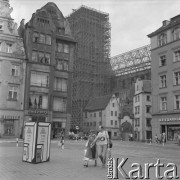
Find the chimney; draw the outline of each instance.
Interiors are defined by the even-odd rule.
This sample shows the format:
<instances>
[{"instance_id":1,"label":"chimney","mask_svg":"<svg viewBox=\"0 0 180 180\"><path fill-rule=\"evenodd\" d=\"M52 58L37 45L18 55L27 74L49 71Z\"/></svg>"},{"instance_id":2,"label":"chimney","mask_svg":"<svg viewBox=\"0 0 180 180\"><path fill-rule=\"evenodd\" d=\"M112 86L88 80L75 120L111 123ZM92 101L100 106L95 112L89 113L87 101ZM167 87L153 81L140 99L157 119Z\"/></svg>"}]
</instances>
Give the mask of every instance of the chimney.
<instances>
[{"instance_id":1,"label":"chimney","mask_svg":"<svg viewBox=\"0 0 180 180\"><path fill-rule=\"evenodd\" d=\"M170 21L166 20L165 20L162 22L163 26L167 26L168 25Z\"/></svg>"}]
</instances>

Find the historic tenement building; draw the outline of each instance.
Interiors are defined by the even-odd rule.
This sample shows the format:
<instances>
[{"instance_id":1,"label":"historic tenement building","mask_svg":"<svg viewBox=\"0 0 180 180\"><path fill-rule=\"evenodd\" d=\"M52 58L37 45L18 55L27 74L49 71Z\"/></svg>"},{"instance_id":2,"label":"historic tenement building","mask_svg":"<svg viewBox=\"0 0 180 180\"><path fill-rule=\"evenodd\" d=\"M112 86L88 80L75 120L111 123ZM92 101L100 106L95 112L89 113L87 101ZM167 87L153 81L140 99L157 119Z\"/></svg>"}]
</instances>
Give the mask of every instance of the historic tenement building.
<instances>
[{"instance_id":1,"label":"historic tenement building","mask_svg":"<svg viewBox=\"0 0 180 180\"><path fill-rule=\"evenodd\" d=\"M174 141L177 139L177 135L180 130L180 15L171 18L168 22L168 20L163 21L161 27L147 36L151 39L151 62L152 96L152 132L153 138L157 134L159 137L162 132L166 132L166 137L168 141Z\"/></svg>"},{"instance_id":2,"label":"historic tenement building","mask_svg":"<svg viewBox=\"0 0 180 180\"><path fill-rule=\"evenodd\" d=\"M36 11L32 16L29 22L24 25L24 20L21 21L21 25L19 28L20 33L24 38L27 61L26 81L25 98L25 121L33 121L52 122L52 137L56 137L58 133L62 132L67 128L70 121L71 115L71 105L70 101L71 97L71 78L72 72L73 54L75 41L72 37L68 21L64 17L62 13L54 3L47 3L46 5Z\"/></svg>"},{"instance_id":3,"label":"historic tenement building","mask_svg":"<svg viewBox=\"0 0 180 180\"><path fill-rule=\"evenodd\" d=\"M24 100L24 95L25 73L25 69L26 67L24 50L22 40L18 35L17 29L17 25L11 17L12 7L11 8L8 0L0 0L0 8L1 6L0 15L0 137L22 137L23 123L23 118L24 114L23 110Z\"/></svg>"}]
</instances>

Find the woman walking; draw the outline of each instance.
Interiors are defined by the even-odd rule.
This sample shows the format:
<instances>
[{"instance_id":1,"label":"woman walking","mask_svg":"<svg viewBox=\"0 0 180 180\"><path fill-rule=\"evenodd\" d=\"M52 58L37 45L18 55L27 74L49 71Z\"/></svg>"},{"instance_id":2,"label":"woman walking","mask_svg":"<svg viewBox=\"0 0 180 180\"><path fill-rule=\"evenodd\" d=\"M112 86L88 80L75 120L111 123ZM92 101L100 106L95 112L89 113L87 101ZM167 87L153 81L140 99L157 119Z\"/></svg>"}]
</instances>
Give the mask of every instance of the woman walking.
<instances>
[{"instance_id":1,"label":"woman walking","mask_svg":"<svg viewBox=\"0 0 180 180\"><path fill-rule=\"evenodd\" d=\"M94 166L97 166L97 159L98 155L97 153L97 149L96 142L92 147L91 144L95 139L96 137L95 132L94 134L92 130L91 129L90 134L86 143L86 146L84 158L84 166L87 167L88 167L88 162L92 160L96 161L95 162Z\"/></svg>"}]
</instances>

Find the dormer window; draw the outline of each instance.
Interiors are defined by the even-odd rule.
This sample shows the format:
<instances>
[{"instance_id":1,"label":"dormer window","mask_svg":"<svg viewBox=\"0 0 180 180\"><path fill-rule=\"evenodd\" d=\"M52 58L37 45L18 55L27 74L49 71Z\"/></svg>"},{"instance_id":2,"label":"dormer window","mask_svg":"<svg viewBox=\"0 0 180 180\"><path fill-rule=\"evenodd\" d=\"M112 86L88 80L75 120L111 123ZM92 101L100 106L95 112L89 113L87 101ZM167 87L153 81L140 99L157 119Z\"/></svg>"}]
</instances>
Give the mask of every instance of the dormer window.
<instances>
[{"instance_id":1,"label":"dormer window","mask_svg":"<svg viewBox=\"0 0 180 180\"><path fill-rule=\"evenodd\" d=\"M180 39L180 27L176 27L173 31L172 33L173 35L173 40L177 40Z\"/></svg>"},{"instance_id":2,"label":"dormer window","mask_svg":"<svg viewBox=\"0 0 180 180\"><path fill-rule=\"evenodd\" d=\"M162 46L166 44L167 44L167 35L164 33L163 33L159 35L158 40L158 46Z\"/></svg>"}]
</instances>

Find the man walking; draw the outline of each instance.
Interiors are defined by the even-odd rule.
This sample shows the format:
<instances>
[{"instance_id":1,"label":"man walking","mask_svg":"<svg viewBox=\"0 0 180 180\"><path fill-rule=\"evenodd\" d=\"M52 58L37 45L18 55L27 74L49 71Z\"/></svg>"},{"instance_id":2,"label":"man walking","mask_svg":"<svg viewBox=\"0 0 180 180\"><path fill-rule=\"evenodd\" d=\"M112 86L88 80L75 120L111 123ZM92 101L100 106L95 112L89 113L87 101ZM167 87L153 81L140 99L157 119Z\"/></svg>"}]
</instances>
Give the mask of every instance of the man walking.
<instances>
[{"instance_id":1,"label":"man walking","mask_svg":"<svg viewBox=\"0 0 180 180\"><path fill-rule=\"evenodd\" d=\"M102 127L104 126L99 126L99 129L100 131L95 139L92 143L91 146L93 146L97 140L98 150L99 157L102 163L102 167L105 167L106 162L107 148L109 147L107 147L109 143L109 137L107 131Z\"/></svg>"}]
</instances>

